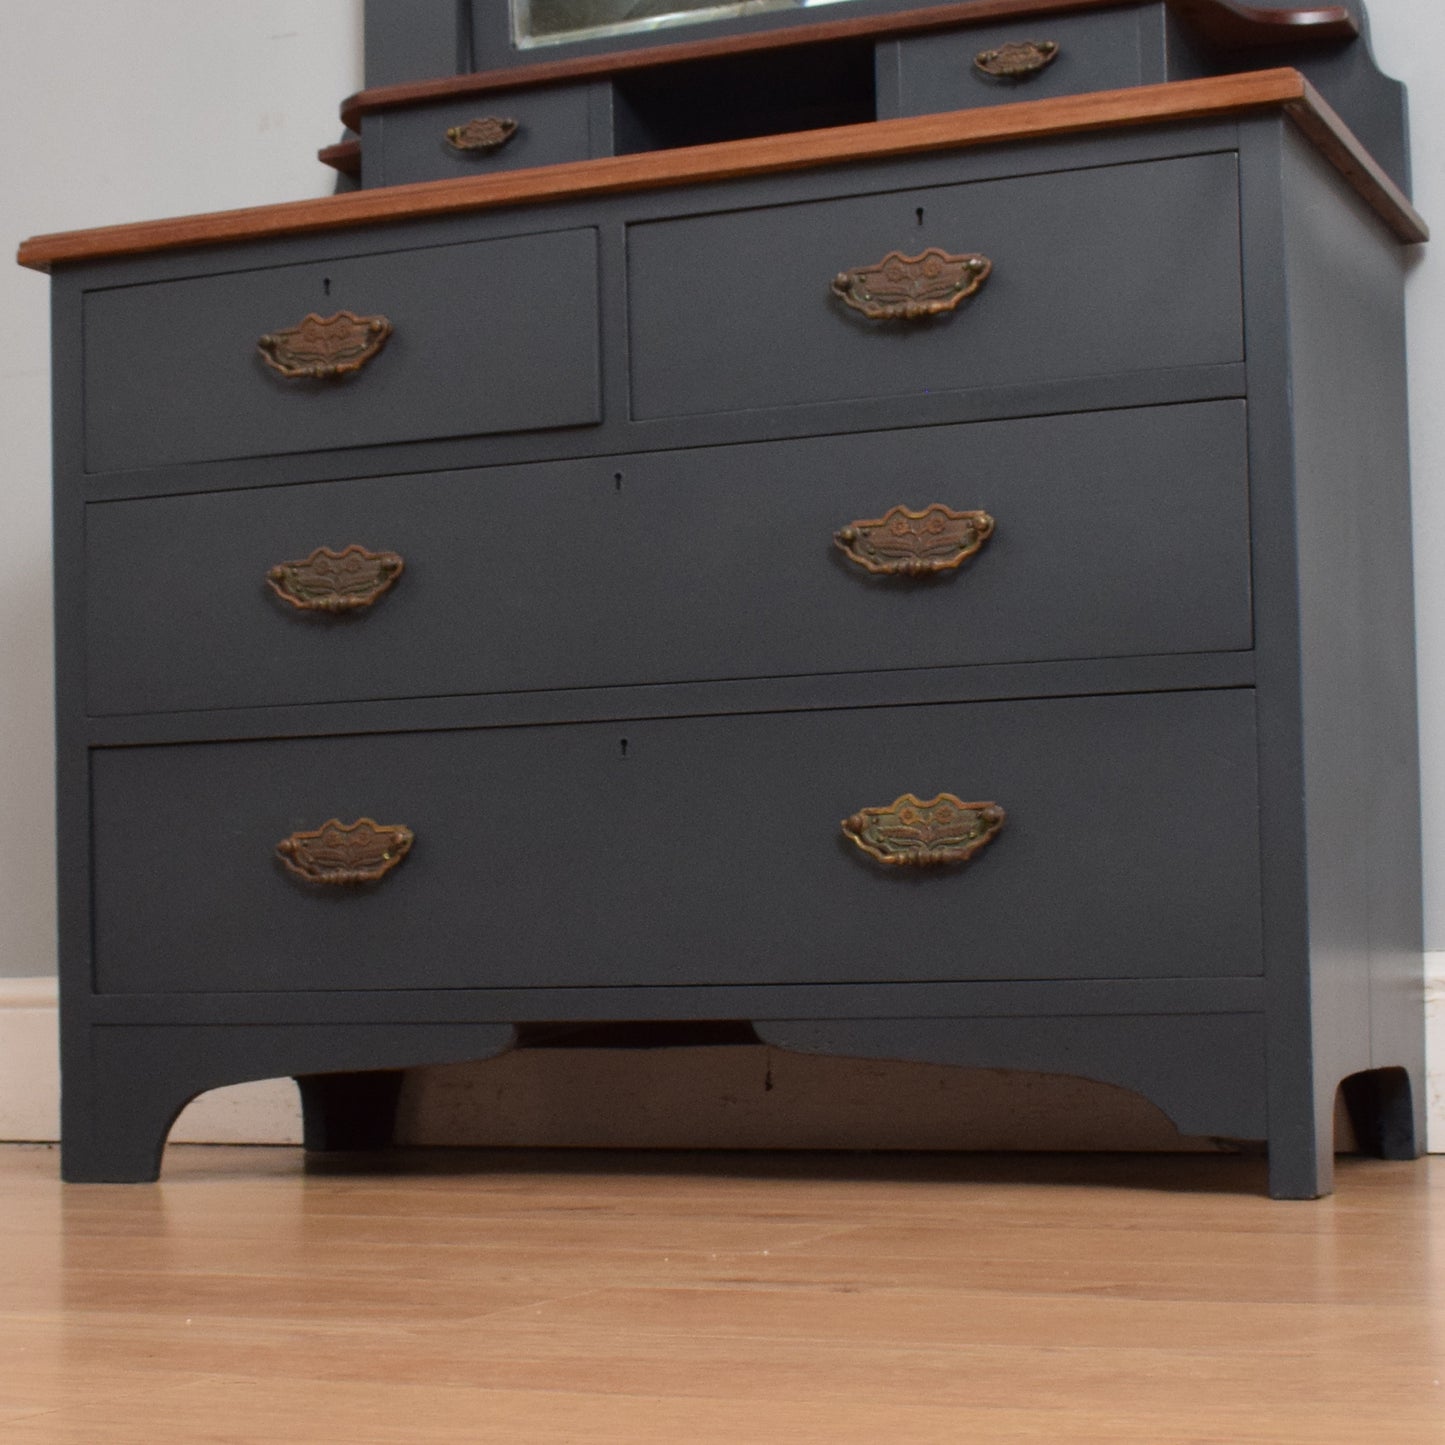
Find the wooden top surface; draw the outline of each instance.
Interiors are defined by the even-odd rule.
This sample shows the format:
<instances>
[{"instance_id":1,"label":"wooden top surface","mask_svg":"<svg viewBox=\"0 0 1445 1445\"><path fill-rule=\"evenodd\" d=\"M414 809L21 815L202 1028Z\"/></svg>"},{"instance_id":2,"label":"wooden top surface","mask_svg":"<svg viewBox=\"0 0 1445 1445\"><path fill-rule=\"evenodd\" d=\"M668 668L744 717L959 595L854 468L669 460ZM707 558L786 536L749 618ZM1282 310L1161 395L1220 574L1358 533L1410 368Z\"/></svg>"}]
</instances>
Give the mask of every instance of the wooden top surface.
<instances>
[{"instance_id":1,"label":"wooden top surface","mask_svg":"<svg viewBox=\"0 0 1445 1445\"><path fill-rule=\"evenodd\" d=\"M340 115L347 128L358 129L363 115L398 107L484 95L500 91L625 73L637 70L797 46L908 35L1002 21L1032 19L1149 3L1153 0L966 0L898 13L818 21L720 38L662 43L654 40L644 47L534 63L370 89L344 100ZM1255 47L1307 41L1328 42L1355 38L1360 30L1347 8L1334 4L1268 10L1236 0L1166 0L1208 43L1225 47Z\"/></svg>"},{"instance_id":2,"label":"wooden top surface","mask_svg":"<svg viewBox=\"0 0 1445 1445\"><path fill-rule=\"evenodd\" d=\"M784 135L345 193L312 200L39 236L21 244L18 263L36 270L195 247L285 237L551 201L600 196L796 171L855 161L872 161L1135 126L1216 119L1273 111L1286 113L1404 243L1428 239L1428 228L1408 200L1298 71L1278 69L794 133Z\"/></svg>"}]
</instances>

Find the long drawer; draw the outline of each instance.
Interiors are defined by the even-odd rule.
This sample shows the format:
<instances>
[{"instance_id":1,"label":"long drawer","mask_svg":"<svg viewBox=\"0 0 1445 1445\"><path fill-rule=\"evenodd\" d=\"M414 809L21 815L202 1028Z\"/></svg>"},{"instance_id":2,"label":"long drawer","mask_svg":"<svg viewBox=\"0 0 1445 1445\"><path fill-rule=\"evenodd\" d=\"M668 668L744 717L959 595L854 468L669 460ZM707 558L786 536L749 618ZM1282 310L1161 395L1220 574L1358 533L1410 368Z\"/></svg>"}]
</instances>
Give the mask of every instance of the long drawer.
<instances>
[{"instance_id":1,"label":"long drawer","mask_svg":"<svg viewBox=\"0 0 1445 1445\"><path fill-rule=\"evenodd\" d=\"M100 750L92 756L95 983L101 991L235 991L1188 977L1242 976L1262 971L1253 693L1240 690L1000 702ZM961 864L911 868L874 861L839 824L912 794L922 804L943 794L1003 808L1007 819L988 845ZM365 818L415 835L409 854L375 883L308 882L293 875L275 853L285 839Z\"/></svg>"},{"instance_id":2,"label":"long drawer","mask_svg":"<svg viewBox=\"0 0 1445 1445\"><path fill-rule=\"evenodd\" d=\"M1238 362L1243 357L1237 160L1230 152L749 209L633 224L628 237L633 414L654 418L1083 378L1145 370ZM834 279L881 266L894 253L908 261L932 252L985 257L992 267L980 288L950 312L919 319L872 319L834 294ZM903 293L925 283L898 261Z\"/></svg>"},{"instance_id":3,"label":"long drawer","mask_svg":"<svg viewBox=\"0 0 1445 1445\"><path fill-rule=\"evenodd\" d=\"M594 423L600 419L597 235L592 228L575 229L233 272L190 279L89 291L84 303L85 459L91 472ZM331 324L324 335L289 339L280 360L333 357L352 369L324 377L289 375L265 359L262 342L305 326L307 316ZM391 327L376 346L346 316Z\"/></svg>"},{"instance_id":4,"label":"long drawer","mask_svg":"<svg viewBox=\"0 0 1445 1445\"><path fill-rule=\"evenodd\" d=\"M1245 403L1212 403L283 488L92 504L86 513L89 709L98 714L1236 649L1252 644ZM989 514L995 530L959 567L924 576L870 571L833 542L850 523L883 520L895 506L925 513L934 504ZM370 605L344 613L289 605L265 580L275 566L353 545L397 555L405 568ZM930 547L925 521L893 518L908 534L896 561Z\"/></svg>"}]
</instances>

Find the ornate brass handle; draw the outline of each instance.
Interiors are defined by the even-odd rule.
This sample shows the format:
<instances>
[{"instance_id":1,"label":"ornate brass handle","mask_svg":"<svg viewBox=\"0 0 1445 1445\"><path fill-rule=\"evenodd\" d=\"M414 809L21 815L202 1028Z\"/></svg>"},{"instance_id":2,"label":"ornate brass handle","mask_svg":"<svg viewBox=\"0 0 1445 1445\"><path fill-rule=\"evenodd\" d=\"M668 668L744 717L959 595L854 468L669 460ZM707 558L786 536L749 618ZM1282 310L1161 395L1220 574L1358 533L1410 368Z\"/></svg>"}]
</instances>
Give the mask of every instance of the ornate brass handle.
<instances>
[{"instance_id":1,"label":"ornate brass handle","mask_svg":"<svg viewBox=\"0 0 1445 1445\"><path fill-rule=\"evenodd\" d=\"M348 826L333 818L316 830L296 832L277 843L275 851L290 872L308 882L353 885L378 881L406 857L414 841L414 833L408 827L379 825L369 818L363 818Z\"/></svg>"},{"instance_id":2,"label":"ornate brass handle","mask_svg":"<svg viewBox=\"0 0 1445 1445\"><path fill-rule=\"evenodd\" d=\"M993 268L990 259L978 254L955 255L932 247L913 258L895 250L877 264L842 272L832 281L832 289L847 305L873 320L917 320L951 311L980 288Z\"/></svg>"},{"instance_id":3,"label":"ornate brass handle","mask_svg":"<svg viewBox=\"0 0 1445 1445\"><path fill-rule=\"evenodd\" d=\"M1018 80L1043 70L1056 59L1061 47L1054 41L1023 41L1009 43L994 49L981 51L975 56L974 64L979 71L991 77L1010 80Z\"/></svg>"},{"instance_id":4,"label":"ornate brass handle","mask_svg":"<svg viewBox=\"0 0 1445 1445\"><path fill-rule=\"evenodd\" d=\"M917 577L953 570L979 551L995 530L995 520L985 511L957 512L941 504L934 504L919 512L897 505L878 519L857 520L833 534L835 545L852 561L874 575Z\"/></svg>"},{"instance_id":5,"label":"ornate brass handle","mask_svg":"<svg viewBox=\"0 0 1445 1445\"><path fill-rule=\"evenodd\" d=\"M457 151L472 154L489 154L505 146L519 130L519 123L516 119L487 116L474 119L464 124L447 128L444 139Z\"/></svg>"},{"instance_id":6,"label":"ornate brass handle","mask_svg":"<svg viewBox=\"0 0 1445 1445\"><path fill-rule=\"evenodd\" d=\"M340 311L327 319L311 312L297 326L264 335L258 340L258 350L268 365L288 379L304 378L327 379L358 371L380 352L393 330L391 322L383 316L363 317L348 311Z\"/></svg>"},{"instance_id":7,"label":"ornate brass handle","mask_svg":"<svg viewBox=\"0 0 1445 1445\"><path fill-rule=\"evenodd\" d=\"M896 866L928 867L963 863L991 842L1003 825L1006 812L994 802L965 802L951 793L942 793L926 803L909 792L885 807L865 808L843 821L842 829L862 850L881 863Z\"/></svg>"},{"instance_id":8,"label":"ornate brass handle","mask_svg":"<svg viewBox=\"0 0 1445 1445\"><path fill-rule=\"evenodd\" d=\"M285 562L270 568L266 575L267 583L278 597L299 610L329 613L340 613L370 607L391 587L405 570L401 555L390 552L372 552L354 543L339 552L321 546L303 560Z\"/></svg>"}]
</instances>

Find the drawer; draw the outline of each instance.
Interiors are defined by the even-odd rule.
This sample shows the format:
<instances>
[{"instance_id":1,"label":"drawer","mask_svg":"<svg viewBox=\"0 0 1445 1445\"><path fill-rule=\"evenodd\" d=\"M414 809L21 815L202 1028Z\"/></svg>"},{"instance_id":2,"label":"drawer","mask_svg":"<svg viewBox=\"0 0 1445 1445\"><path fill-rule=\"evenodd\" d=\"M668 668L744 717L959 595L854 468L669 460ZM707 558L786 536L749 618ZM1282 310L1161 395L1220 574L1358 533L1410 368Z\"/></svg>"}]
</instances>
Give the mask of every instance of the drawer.
<instances>
[{"instance_id":1,"label":"drawer","mask_svg":"<svg viewBox=\"0 0 1445 1445\"><path fill-rule=\"evenodd\" d=\"M601 126L607 133L594 140L592 116L594 86L576 85L504 92L460 102L386 111L362 119L363 177L367 187L452 178L575 161L610 152L610 125ZM511 131L476 128L458 138L461 146L448 139L448 131L491 119L516 126ZM604 121L611 95L604 85L597 115ZM509 137L495 146L490 143L501 134Z\"/></svg>"},{"instance_id":2,"label":"drawer","mask_svg":"<svg viewBox=\"0 0 1445 1445\"><path fill-rule=\"evenodd\" d=\"M1245 403L1230 401L457 472L93 504L86 509L88 706L94 714L1238 649L1252 645ZM981 550L955 570L922 579L867 572L832 543L835 531L903 506L919 512L935 503L991 515L996 528ZM401 556L406 570L370 607L344 615L299 610L274 594L265 581L272 566L352 544Z\"/></svg>"},{"instance_id":3,"label":"drawer","mask_svg":"<svg viewBox=\"0 0 1445 1445\"><path fill-rule=\"evenodd\" d=\"M1237 158L1221 153L633 224L628 243L634 416L652 418L973 389L1240 361L1242 354ZM988 257L993 269L980 289L949 314L913 321L868 319L835 296L831 283L840 273L876 265L894 252L913 258L932 250Z\"/></svg>"},{"instance_id":4,"label":"drawer","mask_svg":"<svg viewBox=\"0 0 1445 1445\"><path fill-rule=\"evenodd\" d=\"M1188 977L1259 974L1262 964L1252 692L1188 692L100 750L92 755L95 979L102 992L246 991ZM840 820L909 792L926 801L943 792L1004 807L1008 819L994 841L962 866L918 869L880 865L844 836ZM413 830L411 853L376 884L305 883L283 868L274 846L294 833L364 818Z\"/></svg>"},{"instance_id":5,"label":"drawer","mask_svg":"<svg viewBox=\"0 0 1445 1445\"><path fill-rule=\"evenodd\" d=\"M588 228L320 261L88 292L84 304L85 449L87 470L96 472L453 436L594 424L600 419L596 231ZM259 339L299 325L309 313L329 317L342 313L386 319L394 329L379 350L357 370L323 379L284 376L261 357ZM533 284L539 272L549 278L545 289Z\"/></svg>"},{"instance_id":6,"label":"drawer","mask_svg":"<svg viewBox=\"0 0 1445 1445\"><path fill-rule=\"evenodd\" d=\"M1078 16L1046 15L952 32L906 37L896 42L900 114L910 116L1128 87L1166 78L1158 61L1146 76L1141 23L1156 31L1159 21L1138 8ZM987 55L988 72L975 62ZM1014 47L1010 54L996 55L1004 47Z\"/></svg>"}]
</instances>

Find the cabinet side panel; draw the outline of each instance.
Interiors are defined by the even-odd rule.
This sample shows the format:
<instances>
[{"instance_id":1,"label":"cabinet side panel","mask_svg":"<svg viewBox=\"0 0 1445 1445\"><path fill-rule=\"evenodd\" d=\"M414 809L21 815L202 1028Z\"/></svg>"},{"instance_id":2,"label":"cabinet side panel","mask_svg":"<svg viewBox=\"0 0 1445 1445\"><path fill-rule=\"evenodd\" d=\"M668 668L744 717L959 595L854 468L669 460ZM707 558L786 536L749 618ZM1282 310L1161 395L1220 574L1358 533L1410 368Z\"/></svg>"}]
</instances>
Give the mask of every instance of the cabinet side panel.
<instances>
[{"instance_id":1,"label":"cabinet side panel","mask_svg":"<svg viewBox=\"0 0 1445 1445\"><path fill-rule=\"evenodd\" d=\"M62 1137L85 1132L93 1105L89 1020L92 995L92 949L89 760L85 730L84 507L80 491L82 468L82 282L76 275L63 273L52 277L54 597L55 607L58 959L61 984Z\"/></svg>"},{"instance_id":2,"label":"cabinet side panel","mask_svg":"<svg viewBox=\"0 0 1445 1445\"><path fill-rule=\"evenodd\" d=\"M1305 752L1315 1038L1323 1088L1327 1060L1340 1075L1361 1068L1406 1067L1415 1078L1417 1111L1423 1091L1422 963L1418 756L1402 280L1406 254L1303 140L1285 129L1285 231L1295 435Z\"/></svg>"}]
</instances>

